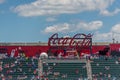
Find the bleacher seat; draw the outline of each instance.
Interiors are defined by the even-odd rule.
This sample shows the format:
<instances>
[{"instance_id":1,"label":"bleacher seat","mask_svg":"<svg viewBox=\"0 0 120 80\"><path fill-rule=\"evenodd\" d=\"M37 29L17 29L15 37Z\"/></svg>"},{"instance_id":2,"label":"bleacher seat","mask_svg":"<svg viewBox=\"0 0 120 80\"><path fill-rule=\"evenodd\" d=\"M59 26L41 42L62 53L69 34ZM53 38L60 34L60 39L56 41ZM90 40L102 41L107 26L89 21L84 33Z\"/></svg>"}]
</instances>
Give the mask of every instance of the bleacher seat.
<instances>
[{"instance_id":1,"label":"bleacher seat","mask_svg":"<svg viewBox=\"0 0 120 80\"><path fill-rule=\"evenodd\" d=\"M14 58L4 58L6 59L2 59L3 64L2 65L3 69L1 73L5 75L3 76L9 77L7 76L12 76L12 79L18 80L16 79L20 76L26 76L28 77L24 80L29 80L27 79L31 80L30 79L33 75L37 76L38 74L39 73L34 73L34 69L35 71L38 67L38 60L33 60L33 61L35 64L35 66L32 65L32 63L31 59L18 60ZM12 64L14 64L13 67L12 66L11 68ZM11 70L13 72L8 72ZM18 63L15 63L16 60Z\"/></svg>"},{"instance_id":2,"label":"bleacher seat","mask_svg":"<svg viewBox=\"0 0 120 80\"><path fill-rule=\"evenodd\" d=\"M71 80L75 79L76 77L76 79L81 78L79 77L86 78L87 77L87 73L85 65L87 64L85 63L48 63L46 64L48 65L44 64L43 71L45 72L49 72L51 70L52 73L51 74L46 76L46 77L53 78L54 76L54 72L59 72L59 76L56 77L56 78L64 80L63 79L69 80L67 79ZM63 78L62 75L66 75L68 77Z\"/></svg>"},{"instance_id":3,"label":"bleacher seat","mask_svg":"<svg viewBox=\"0 0 120 80\"><path fill-rule=\"evenodd\" d=\"M113 79L114 78L120 78L120 64L118 63L118 59L116 58L109 58L107 59L94 59L92 63L91 62L92 70L92 74L98 78L109 78Z\"/></svg>"}]
</instances>

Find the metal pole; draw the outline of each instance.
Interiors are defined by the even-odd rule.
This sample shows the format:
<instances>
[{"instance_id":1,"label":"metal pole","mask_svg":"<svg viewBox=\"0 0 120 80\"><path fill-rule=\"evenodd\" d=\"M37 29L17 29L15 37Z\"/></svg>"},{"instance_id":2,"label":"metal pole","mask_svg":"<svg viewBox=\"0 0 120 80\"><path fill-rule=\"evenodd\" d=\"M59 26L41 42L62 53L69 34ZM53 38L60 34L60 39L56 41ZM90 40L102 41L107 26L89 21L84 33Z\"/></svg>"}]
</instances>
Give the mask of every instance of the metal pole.
<instances>
[{"instance_id":1,"label":"metal pole","mask_svg":"<svg viewBox=\"0 0 120 80\"><path fill-rule=\"evenodd\" d=\"M87 72L88 80L92 80L92 70L90 62L90 60L87 60L86 63Z\"/></svg>"},{"instance_id":2,"label":"metal pole","mask_svg":"<svg viewBox=\"0 0 120 80\"><path fill-rule=\"evenodd\" d=\"M38 64L38 75L40 80L41 80L41 79L43 75L43 64L41 59L39 59Z\"/></svg>"}]
</instances>

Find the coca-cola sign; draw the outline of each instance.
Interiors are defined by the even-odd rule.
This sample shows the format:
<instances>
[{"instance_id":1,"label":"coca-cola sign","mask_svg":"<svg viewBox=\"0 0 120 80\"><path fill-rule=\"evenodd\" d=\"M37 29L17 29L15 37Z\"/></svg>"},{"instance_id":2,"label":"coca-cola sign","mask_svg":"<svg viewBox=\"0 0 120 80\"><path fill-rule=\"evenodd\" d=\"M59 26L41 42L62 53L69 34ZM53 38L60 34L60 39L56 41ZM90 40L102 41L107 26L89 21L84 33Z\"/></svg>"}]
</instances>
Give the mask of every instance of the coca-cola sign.
<instances>
[{"instance_id":1,"label":"coca-cola sign","mask_svg":"<svg viewBox=\"0 0 120 80\"><path fill-rule=\"evenodd\" d=\"M49 38L48 45L51 46L70 46L68 47L77 46L75 47L82 46L90 46L92 42L92 35L91 34L85 35L87 34L80 34L82 33L77 34L72 37L58 37L58 34L56 33L54 34Z\"/></svg>"}]
</instances>

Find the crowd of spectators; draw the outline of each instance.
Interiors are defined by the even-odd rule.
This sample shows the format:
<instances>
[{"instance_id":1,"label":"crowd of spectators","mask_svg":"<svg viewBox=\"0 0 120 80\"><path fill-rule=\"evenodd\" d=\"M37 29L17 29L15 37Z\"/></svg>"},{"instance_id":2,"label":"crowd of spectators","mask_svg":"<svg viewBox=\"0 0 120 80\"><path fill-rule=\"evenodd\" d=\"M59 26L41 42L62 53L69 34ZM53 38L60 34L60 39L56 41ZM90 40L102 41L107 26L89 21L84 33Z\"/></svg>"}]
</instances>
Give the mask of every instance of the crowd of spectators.
<instances>
[{"instance_id":1,"label":"crowd of spectators","mask_svg":"<svg viewBox=\"0 0 120 80\"><path fill-rule=\"evenodd\" d=\"M4 57L2 56L0 60L0 80L33 80L37 79L35 80L39 79L38 74L38 57L36 56L31 57L27 57L26 58L25 53L19 53L18 56L14 57L8 56L9 55L4 55Z\"/></svg>"},{"instance_id":2,"label":"crowd of spectators","mask_svg":"<svg viewBox=\"0 0 120 80\"><path fill-rule=\"evenodd\" d=\"M38 63L39 55L34 56L30 57L26 57L25 54L26 53L19 53L16 57L10 56L6 55L8 54L2 55L1 56L3 57L0 57L0 80L38 80L41 78L38 75ZM64 79L68 78L68 74L62 74L59 72L52 72L52 68L53 70L54 68L50 66L48 66L48 71L43 73L44 76L47 76L51 74L57 79L57 77L62 76L60 77ZM108 79L111 78L112 74L111 76L111 73L107 74L102 73L104 72L100 72L97 74L93 74L92 76L94 80L98 80L97 77L98 76L107 77ZM95 56L90 56L91 61L92 60L97 59L105 59L107 62L108 58L110 59L114 58L110 56L109 57L103 56L93 55ZM60 54L56 57L57 56L49 56L49 58L61 58L62 60L62 56L61 55L63 54ZM120 58L118 58L113 62L117 65L119 65L120 63ZM104 66L104 70L107 71L108 71L112 68L109 65L108 66ZM96 63L96 66L99 67L100 65L100 63ZM55 68L56 64L56 63L54 63L53 65ZM82 80L82 77L80 76L79 80ZM76 71L77 74L79 71L74 70ZM47 80L48 80L48 78L44 78ZM81 58L85 57L83 56L84 57L79 57ZM85 68L85 66L82 67ZM47 65L46 63L45 65Z\"/></svg>"},{"instance_id":3,"label":"crowd of spectators","mask_svg":"<svg viewBox=\"0 0 120 80\"><path fill-rule=\"evenodd\" d=\"M91 64L93 72L92 70L92 74L93 80L120 80L120 73L119 75L120 69L120 57L116 57L110 56L108 57L104 56L100 56L91 60L93 60L93 62Z\"/></svg>"}]
</instances>

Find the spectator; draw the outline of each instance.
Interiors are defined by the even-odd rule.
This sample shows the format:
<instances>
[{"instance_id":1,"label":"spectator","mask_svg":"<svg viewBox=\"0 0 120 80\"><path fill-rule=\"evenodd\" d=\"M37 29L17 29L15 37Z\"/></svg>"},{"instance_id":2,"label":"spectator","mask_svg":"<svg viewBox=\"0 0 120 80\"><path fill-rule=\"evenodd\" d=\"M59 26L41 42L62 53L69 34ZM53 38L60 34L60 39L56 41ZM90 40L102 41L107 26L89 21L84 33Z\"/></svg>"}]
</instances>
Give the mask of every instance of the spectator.
<instances>
[{"instance_id":1,"label":"spectator","mask_svg":"<svg viewBox=\"0 0 120 80\"><path fill-rule=\"evenodd\" d=\"M12 49L10 57L12 57L13 58L15 54L15 49Z\"/></svg>"},{"instance_id":2,"label":"spectator","mask_svg":"<svg viewBox=\"0 0 120 80\"><path fill-rule=\"evenodd\" d=\"M105 70L109 70L110 68L110 66L105 66Z\"/></svg>"},{"instance_id":3,"label":"spectator","mask_svg":"<svg viewBox=\"0 0 120 80\"><path fill-rule=\"evenodd\" d=\"M115 64L119 64L119 62L117 61L115 61Z\"/></svg>"}]
</instances>

